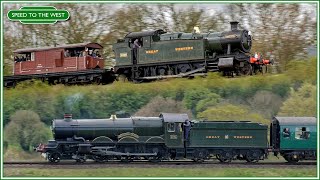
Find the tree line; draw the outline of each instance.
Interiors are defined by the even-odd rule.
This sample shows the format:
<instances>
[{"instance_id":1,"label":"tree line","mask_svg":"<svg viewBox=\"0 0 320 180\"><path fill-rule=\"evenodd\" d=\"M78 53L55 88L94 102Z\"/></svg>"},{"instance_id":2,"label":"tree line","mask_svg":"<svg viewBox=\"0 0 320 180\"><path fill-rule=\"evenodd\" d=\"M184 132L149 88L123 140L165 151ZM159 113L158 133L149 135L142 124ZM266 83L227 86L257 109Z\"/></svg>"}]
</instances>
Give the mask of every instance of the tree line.
<instances>
[{"instance_id":1,"label":"tree line","mask_svg":"<svg viewBox=\"0 0 320 180\"><path fill-rule=\"evenodd\" d=\"M115 82L110 85L101 86L97 85L81 86L65 86L61 85L51 86L40 81L31 81L23 82L13 89L5 89L4 94L3 121L5 130L4 137L4 146L18 146L25 150L29 151L40 142L45 142L51 137L49 127L53 119L63 118L64 113L71 113L75 119L110 118L111 115L124 112L133 116L158 116L161 112L182 113L188 113L190 118L200 120L246 120L268 124L273 116L316 116L316 58L301 61L293 61L286 73L277 75L261 75L229 79L224 77L217 73L210 73L207 78L183 79L174 79L142 84Z\"/></svg>"}]
</instances>

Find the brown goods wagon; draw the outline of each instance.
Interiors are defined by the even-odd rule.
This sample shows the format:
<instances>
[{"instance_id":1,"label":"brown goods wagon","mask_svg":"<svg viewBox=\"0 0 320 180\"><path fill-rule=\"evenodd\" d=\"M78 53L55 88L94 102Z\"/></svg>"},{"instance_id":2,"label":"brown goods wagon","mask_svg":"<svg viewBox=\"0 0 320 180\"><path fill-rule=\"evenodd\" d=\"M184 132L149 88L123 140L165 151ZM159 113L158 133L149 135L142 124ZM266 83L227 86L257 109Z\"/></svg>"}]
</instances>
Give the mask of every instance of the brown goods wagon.
<instances>
[{"instance_id":1,"label":"brown goods wagon","mask_svg":"<svg viewBox=\"0 0 320 180\"><path fill-rule=\"evenodd\" d=\"M79 43L77 44L72 44L53 47L31 48L23 49L19 49L14 52L15 58L14 69L13 74L17 75L44 74L62 72L81 71L89 69L104 69L104 60L101 56L100 53L103 47L97 43Z\"/></svg>"}]
</instances>

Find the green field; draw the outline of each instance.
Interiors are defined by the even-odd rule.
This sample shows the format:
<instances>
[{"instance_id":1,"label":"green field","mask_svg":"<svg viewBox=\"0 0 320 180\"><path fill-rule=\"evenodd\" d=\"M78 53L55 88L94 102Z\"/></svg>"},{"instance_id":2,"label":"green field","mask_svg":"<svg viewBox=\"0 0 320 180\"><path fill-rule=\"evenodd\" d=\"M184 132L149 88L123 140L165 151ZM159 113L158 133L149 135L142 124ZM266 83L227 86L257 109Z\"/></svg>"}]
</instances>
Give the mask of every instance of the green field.
<instances>
[{"instance_id":1,"label":"green field","mask_svg":"<svg viewBox=\"0 0 320 180\"><path fill-rule=\"evenodd\" d=\"M308 168L217 168L179 168L175 169L169 168L108 168L86 169L47 169L25 168L4 168L4 177L12 176L19 177L25 176L38 177L43 177L47 176L54 177L71 177L75 176L80 177L316 177L317 174L316 167Z\"/></svg>"}]
</instances>

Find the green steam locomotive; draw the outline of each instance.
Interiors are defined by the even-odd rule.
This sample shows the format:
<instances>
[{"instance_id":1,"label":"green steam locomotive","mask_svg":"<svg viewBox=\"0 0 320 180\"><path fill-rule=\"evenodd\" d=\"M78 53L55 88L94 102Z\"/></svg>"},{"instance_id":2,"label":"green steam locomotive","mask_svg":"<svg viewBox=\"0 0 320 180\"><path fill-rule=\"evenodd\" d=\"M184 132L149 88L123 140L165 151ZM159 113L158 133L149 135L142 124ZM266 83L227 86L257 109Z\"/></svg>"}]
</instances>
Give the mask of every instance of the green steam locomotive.
<instances>
[{"instance_id":1,"label":"green steam locomotive","mask_svg":"<svg viewBox=\"0 0 320 180\"><path fill-rule=\"evenodd\" d=\"M238 29L238 22L231 22L231 31L219 32L200 33L197 29L192 33L181 33L183 32L168 33L161 29L153 31L133 32L126 35L124 39L119 39L117 43L113 45L113 50L115 54L116 64L114 68L116 74L127 78L134 81L140 81L164 78L173 77L181 77L201 75L209 71L222 71L226 75L248 75L252 73L254 67L250 63L250 57L249 53L252 45L252 40L251 33L247 30L242 30Z\"/></svg>"},{"instance_id":2,"label":"green steam locomotive","mask_svg":"<svg viewBox=\"0 0 320 180\"><path fill-rule=\"evenodd\" d=\"M270 132L271 147L268 143L268 126L263 124L246 121L190 121L188 114L161 113L159 117L140 117L120 118L112 117L109 119L72 119L72 115L66 115L64 119L57 119L53 121L52 130L54 136L54 140L50 140L47 145L40 144L35 150L42 153L51 162L58 162L63 159L73 159L79 162L83 162L87 159L92 159L99 162L111 160L119 160L127 162L133 161L144 160L155 162L166 160L172 160L187 159L199 162L215 158L222 162L229 162L233 160L244 160L250 162L257 162L266 158L271 151L276 155L281 154L288 162L296 162L300 160L311 159L316 159L316 119L311 117L298 117L294 118L276 117L272 120ZM290 132L285 132L288 128Z\"/></svg>"}]
</instances>

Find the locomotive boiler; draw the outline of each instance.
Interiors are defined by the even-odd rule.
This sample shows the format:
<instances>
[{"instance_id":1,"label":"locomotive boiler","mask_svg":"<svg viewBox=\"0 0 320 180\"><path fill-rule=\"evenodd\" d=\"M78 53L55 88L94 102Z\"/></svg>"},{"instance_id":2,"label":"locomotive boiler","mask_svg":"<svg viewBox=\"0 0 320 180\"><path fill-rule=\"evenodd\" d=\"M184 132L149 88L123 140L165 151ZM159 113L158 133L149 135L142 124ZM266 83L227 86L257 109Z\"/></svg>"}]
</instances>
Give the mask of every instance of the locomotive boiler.
<instances>
[{"instance_id":1,"label":"locomotive boiler","mask_svg":"<svg viewBox=\"0 0 320 180\"><path fill-rule=\"evenodd\" d=\"M231 31L222 32L210 33L204 33L203 36L205 40L206 38L208 42L207 45L207 49L213 53L216 52L216 53L229 54L238 52L242 52L249 53L252 45L252 38L248 30L240 30L237 28L238 24L238 22L231 22Z\"/></svg>"},{"instance_id":2,"label":"locomotive boiler","mask_svg":"<svg viewBox=\"0 0 320 180\"><path fill-rule=\"evenodd\" d=\"M73 119L69 116L66 116L65 119L57 119L52 122L52 131L55 139L62 140L72 137L80 137L86 140L93 140L97 137L101 137L104 136L116 141L120 134L126 133L129 134L134 134L140 136L159 136L163 134L163 128L162 119L159 117L136 117L116 119L117 118L113 117L115 119L84 119L76 120L78 119Z\"/></svg>"},{"instance_id":3,"label":"locomotive boiler","mask_svg":"<svg viewBox=\"0 0 320 180\"><path fill-rule=\"evenodd\" d=\"M170 154L165 144L171 138L170 134L166 133L167 124L172 122L179 123L181 129L181 123L189 120L187 114L177 114L163 113L158 117L141 117L119 118L113 117L109 119L72 119L72 115L66 115L64 119L57 119L52 122L52 131L54 136L54 140L50 140L47 145L40 145L36 150L45 154L45 155L50 162L57 162L61 159L74 159L81 162L89 158L99 161L104 161L116 159L125 161L129 161L138 158L143 158L152 161L158 161L167 158ZM179 130L180 133L176 135L173 141L182 141L181 136L182 130Z\"/></svg>"},{"instance_id":4,"label":"locomotive boiler","mask_svg":"<svg viewBox=\"0 0 320 180\"><path fill-rule=\"evenodd\" d=\"M201 33L197 31L190 33L184 33L180 32L168 33L161 29L153 31L133 32L126 35L124 39L120 39L117 43L113 45L116 60L115 71L118 75L134 81L139 81L173 77L183 77L201 75L209 71L220 71L227 75L250 75L254 71L250 61L250 50L252 46L252 40L251 33L245 29L238 29L238 22L231 22L231 31Z\"/></svg>"}]
</instances>

